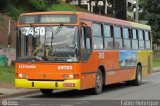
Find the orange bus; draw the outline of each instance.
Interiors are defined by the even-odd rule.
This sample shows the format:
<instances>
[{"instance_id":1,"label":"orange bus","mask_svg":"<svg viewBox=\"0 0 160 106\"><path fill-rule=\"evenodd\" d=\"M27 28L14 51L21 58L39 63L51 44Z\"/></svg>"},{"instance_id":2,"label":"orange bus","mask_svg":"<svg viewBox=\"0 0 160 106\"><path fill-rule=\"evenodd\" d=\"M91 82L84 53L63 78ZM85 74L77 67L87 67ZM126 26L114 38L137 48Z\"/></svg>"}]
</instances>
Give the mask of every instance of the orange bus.
<instances>
[{"instance_id":1,"label":"orange bus","mask_svg":"<svg viewBox=\"0 0 160 106\"><path fill-rule=\"evenodd\" d=\"M32 88L39 89L44 94L51 94L54 89L78 89L76 90L91 89L94 94L100 94L104 85L112 84L121 82L125 82L130 83L134 85L140 85L143 77L149 75L152 71L152 53L151 34L151 30L150 26L140 24L107 17L88 13L80 12L60 12L42 12L24 13L20 15L17 26L16 45L16 52L17 60L16 58L15 86L18 88Z\"/></svg>"}]
</instances>

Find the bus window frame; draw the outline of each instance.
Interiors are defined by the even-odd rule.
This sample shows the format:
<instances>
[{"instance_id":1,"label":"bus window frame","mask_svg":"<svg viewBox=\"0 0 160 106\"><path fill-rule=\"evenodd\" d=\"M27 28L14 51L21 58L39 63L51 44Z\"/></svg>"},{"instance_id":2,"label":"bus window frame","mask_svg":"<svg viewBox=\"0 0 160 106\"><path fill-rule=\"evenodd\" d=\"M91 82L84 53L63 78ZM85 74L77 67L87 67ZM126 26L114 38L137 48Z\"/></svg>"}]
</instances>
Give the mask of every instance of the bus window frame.
<instances>
[{"instance_id":1,"label":"bus window frame","mask_svg":"<svg viewBox=\"0 0 160 106\"><path fill-rule=\"evenodd\" d=\"M125 26L123 27L122 28L122 36L123 42L122 40L123 44L123 50L124 49L127 50L125 49L131 50L132 48L131 35L130 28ZM130 47L129 48L125 48L124 45L125 47L124 43L125 45L125 40L129 40L130 44ZM127 29L128 33L128 38L124 38L124 29ZM127 42L127 44L128 44L128 43Z\"/></svg>"},{"instance_id":2,"label":"bus window frame","mask_svg":"<svg viewBox=\"0 0 160 106\"><path fill-rule=\"evenodd\" d=\"M114 50L123 50L123 44L122 31L122 26L118 25L113 25L113 31L112 29L113 33L113 37L114 41L113 44L114 42L114 48L113 46ZM114 27L119 27L120 29L120 35L121 33L120 38L115 38L115 32ZM120 48L121 47L117 48L115 46L115 39L120 40L121 38L121 43L122 47Z\"/></svg>"},{"instance_id":3,"label":"bus window frame","mask_svg":"<svg viewBox=\"0 0 160 106\"><path fill-rule=\"evenodd\" d=\"M103 37L104 41L103 39L104 43L104 50L113 50L114 48L114 43L113 30L113 25L112 24L104 23L103 23L102 27L103 25L102 31L103 29ZM112 39L112 47L111 48L107 47L106 47L105 43L105 39L108 39L106 38ZM104 26L106 26L104 25L109 26L110 30L110 37L104 35L106 34L104 33L105 31L104 32L105 28Z\"/></svg>"},{"instance_id":4,"label":"bus window frame","mask_svg":"<svg viewBox=\"0 0 160 106\"><path fill-rule=\"evenodd\" d=\"M93 22L92 23L92 33L93 37L92 35L93 46L93 50L104 50L104 37L102 36L104 35L103 32L103 23ZM102 38L102 45L103 47L101 48L94 48L94 43L95 45L94 40L95 37L98 38ZM99 34L100 36L94 36L93 27L94 24L99 25L100 25L100 28L101 34Z\"/></svg>"},{"instance_id":5,"label":"bus window frame","mask_svg":"<svg viewBox=\"0 0 160 106\"><path fill-rule=\"evenodd\" d=\"M131 46L132 44L131 49L134 50L139 50L139 44L138 35L138 31L137 30L139 29L135 28L131 28ZM137 41L137 49L133 48L133 41ZM133 40L133 34L134 36L133 30L135 30L136 38L137 39L134 38Z\"/></svg>"},{"instance_id":6,"label":"bus window frame","mask_svg":"<svg viewBox=\"0 0 160 106\"><path fill-rule=\"evenodd\" d=\"M145 48L147 50L151 50L152 49L151 44L151 37L150 33L152 33L148 30L144 30L143 33L144 31L144 36ZM150 48L147 48L146 44L147 42L148 41L150 44ZM146 39L146 31L148 34L148 40L147 40Z\"/></svg>"},{"instance_id":7,"label":"bus window frame","mask_svg":"<svg viewBox=\"0 0 160 106\"><path fill-rule=\"evenodd\" d=\"M139 46L139 50L145 50L145 48L146 50L145 45L144 32L142 29L138 29L137 31L138 35L137 34L138 38ZM141 30L143 39L140 39L140 35L139 35ZM143 48L140 48L140 43L142 43L143 41Z\"/></svg>"},{"instance_id":8,"label":"bus window frame","mask_svg":"<svg viewBox=\"0 0 160 106\"><path fill-rule=\"evenodd\" d=\"M82 29L83 29L83 31L84 31L85 27L88 27L88 26L80 26L80 34L81 34L81 38L80 39L82 40L80 41L81 43L80 44L82 45L80 47L81 47L81 60L82 60L82 62L86 63L89 59L93 51L93 45L92 45L92 33L90 33L91 35L90 36L85 36L85 32L83 32L83 34L82 34ZM90 38L90 49L87 49L87 45L86 44L88 43L86 42L86 38ZM83 51L85 51L85 53L88 53L88 55L87 58L85 60L83 59ZM92 31L92 30L89 30ZM90 28L91 29L91 28ZM90 51L89 50L90 50ZM89 51L89 52L88 52Z\"/></svg>"}]
</instances>

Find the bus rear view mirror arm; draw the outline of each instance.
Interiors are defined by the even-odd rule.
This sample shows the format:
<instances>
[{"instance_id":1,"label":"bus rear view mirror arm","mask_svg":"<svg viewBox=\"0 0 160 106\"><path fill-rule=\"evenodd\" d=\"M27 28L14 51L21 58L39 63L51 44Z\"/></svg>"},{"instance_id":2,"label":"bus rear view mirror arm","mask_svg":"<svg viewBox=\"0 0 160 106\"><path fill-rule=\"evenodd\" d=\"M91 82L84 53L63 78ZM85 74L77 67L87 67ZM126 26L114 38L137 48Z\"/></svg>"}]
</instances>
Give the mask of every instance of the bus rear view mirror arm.
<instances>
[{"instance_id":1,"label":"bus rear view mirror arm","mask_svg":"<svg viewBox=\"0 0 160 106\"><path fill-rule=\"evenodd\" d=\"M8 46L9 48L12 43L12 33L15 29L16 31L16 28L12 30L8 35Z\"/></svg>"},{"instance_id":2,"label":"bus rear view mirror arm","mask_svg":"<svg viewBox=\"0 0 160 106\"><path fill-rule=\"evenodd\" d=\"M85 36L88 38L92 37L91 36L91 28L89 27L85 27Z\"/></svg>"}]
</instances>

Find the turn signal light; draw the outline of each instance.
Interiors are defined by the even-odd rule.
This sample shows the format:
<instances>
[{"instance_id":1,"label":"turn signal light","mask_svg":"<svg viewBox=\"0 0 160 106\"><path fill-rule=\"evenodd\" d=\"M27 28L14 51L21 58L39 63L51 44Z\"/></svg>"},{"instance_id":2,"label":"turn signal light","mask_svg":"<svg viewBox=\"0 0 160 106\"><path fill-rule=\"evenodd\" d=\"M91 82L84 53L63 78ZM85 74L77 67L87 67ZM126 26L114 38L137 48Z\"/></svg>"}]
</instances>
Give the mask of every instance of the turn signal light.
<instances>
[{"instance_id":1,"label":"turn signal light","mask_svg":"<svg viewBox=\"0 0 160 106\"><path fill-rule=\"evenodd\" d=\"M65 79L78 79L79 77L79 75L77 74L72 74L66 75L68 74L63 74L62 78L63 77Z\"/></svg>"}]
</instances>

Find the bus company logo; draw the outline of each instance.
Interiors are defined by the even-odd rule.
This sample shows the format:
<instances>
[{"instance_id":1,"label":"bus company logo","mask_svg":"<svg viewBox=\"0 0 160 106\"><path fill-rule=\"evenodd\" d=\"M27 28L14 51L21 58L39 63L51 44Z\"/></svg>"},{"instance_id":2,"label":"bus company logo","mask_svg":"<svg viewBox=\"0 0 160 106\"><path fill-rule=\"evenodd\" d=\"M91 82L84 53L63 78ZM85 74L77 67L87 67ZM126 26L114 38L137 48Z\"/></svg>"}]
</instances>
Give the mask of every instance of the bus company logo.
<instances>
[{"instance_id":1,"label":"bus company logo","mask_svg":"<svg viewBox=\"0 0 160 106\"><path fill-rule=\"evenodd\" d=\"M63 66L61 65L57 67L59 71L60 70L72 70L74 68L71 66Z\"/></svg>"},{"instance_id":2,"label":"bus company logo","mask_svg":"<svg viewBox=\"0 0 160 106\"><path fill-rule=\"evenodd\" d=\"M15 106L19 105L18 101L10 100L2 100L2 106Z\"/></svg>"},{"instance_id":3,"label":"bus company logo","mask_svg":"<svg viewBox=\"0 0 160 106\"><path fill-rule=\"evenodd\" d=\"M2 100L2 106L7 106L8 102L7 100Z\"/></svg>"},{"instance_id":4,"label":"bus company logo","mask_svg":"<svg viewBox=\"0 0 160 106\"><path fill-rule=\"evenodd\" d=\"M38 67L35 65L19 65L19 68L23 69L21 68L33 69Z\"/></svg>"}]
</instances>

